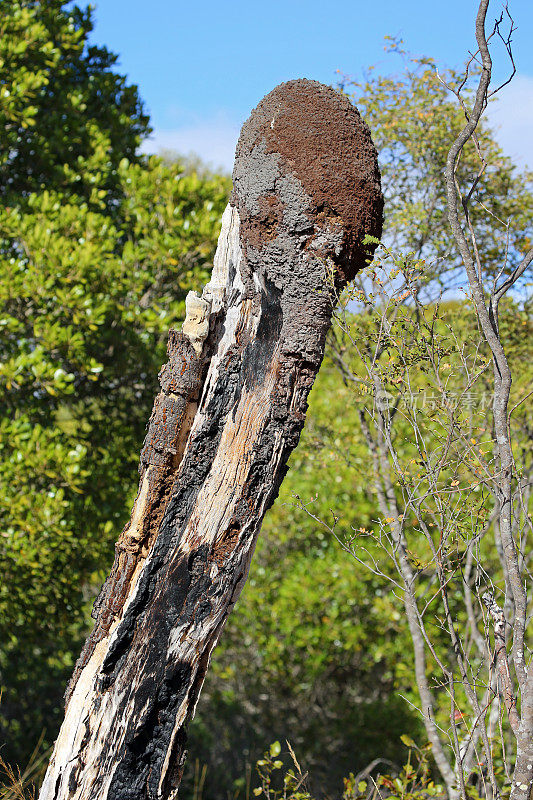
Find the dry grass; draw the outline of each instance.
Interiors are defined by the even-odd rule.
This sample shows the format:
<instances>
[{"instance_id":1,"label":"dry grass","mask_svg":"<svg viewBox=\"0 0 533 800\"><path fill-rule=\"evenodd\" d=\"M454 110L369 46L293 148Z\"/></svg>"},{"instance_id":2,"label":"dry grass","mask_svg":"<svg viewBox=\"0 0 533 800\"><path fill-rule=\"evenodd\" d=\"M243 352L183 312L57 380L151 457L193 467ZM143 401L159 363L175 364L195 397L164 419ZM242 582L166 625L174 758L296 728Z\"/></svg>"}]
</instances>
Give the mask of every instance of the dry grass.
<instances>
[{"instance_id":1,"label":"dry grass","mask_svg":"<svg viewBox=\"0 0 533 800\"><path fill-rule=\"evenodd\" d=\"M21 773L20 767L14 767L5 761L0 752L0 800L35 800L37 787L43 775L47 762L48 752L42 752L42 744L43 736L42 734L25 768Z\"/></svg>"}]
</instances>

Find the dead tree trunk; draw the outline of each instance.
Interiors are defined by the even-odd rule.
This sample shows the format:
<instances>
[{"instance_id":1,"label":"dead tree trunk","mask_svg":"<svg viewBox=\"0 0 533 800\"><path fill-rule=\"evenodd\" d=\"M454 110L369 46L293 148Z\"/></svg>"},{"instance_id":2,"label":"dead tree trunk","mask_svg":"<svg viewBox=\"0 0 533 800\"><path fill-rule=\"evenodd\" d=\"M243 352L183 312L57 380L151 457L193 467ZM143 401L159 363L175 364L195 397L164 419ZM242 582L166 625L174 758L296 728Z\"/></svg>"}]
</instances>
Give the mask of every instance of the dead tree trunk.
<instances>
[{"instance_id":1,"label":"dead tree trunk","mask_svg":"<svg viewBox=\"0 0 533 800\"><path fill-rule=\"evenodd\" d=\"M185 757L186 730L194 711L213 647L246 579L262 517L275 498L303 426L308 395L320 365L336 292L363 266L369 255L364 234L380 237L382 212L379 170L369 131L347 99L315 82L302 80L280 85L261 102L243 128L236 153L233 196L224 216L211 280L200 297L190 294L182 333L170 331L167 362L160 372L161 391L156 399L140 461L140 486L130 521L117 542L115 563L94 608L95 627L83 650L67 692L66 714L40 794L40 800L135 800L176 797Z\"/></svg>"}]
</instances>

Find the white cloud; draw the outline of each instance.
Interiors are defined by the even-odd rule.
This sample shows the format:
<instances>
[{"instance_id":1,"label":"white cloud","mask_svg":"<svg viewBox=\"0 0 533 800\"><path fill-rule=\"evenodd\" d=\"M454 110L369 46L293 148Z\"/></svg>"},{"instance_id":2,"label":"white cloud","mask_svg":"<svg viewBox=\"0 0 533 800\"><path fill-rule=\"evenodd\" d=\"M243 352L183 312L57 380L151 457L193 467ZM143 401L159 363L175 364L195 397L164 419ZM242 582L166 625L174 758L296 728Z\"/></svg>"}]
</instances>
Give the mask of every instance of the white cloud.
<instances>
[{"instance_id":1,"label":"white cloud","mask_svg":"<svg viewBox=\"0 0 533 800\"><path fill-rule=\"evenodd\" d=\"M232 172L236 145L240 130L240 124L231 121L224 114L219 114L210 119L183 126L175 129L156 129L150 138L144 142L142 149L146 152L155 153L168 149L187 155L191 153L198 155L208 164L214 168L223 168L226 172Z\"/></svg>"},{"instance_id":2,"label":"white cloud","mask_svg":"<svg viewBox=\"0 0 533 800\"><path fill-rule=\"evenodd\" d=\"M517 74L510 84L502 89L495 102L490 104L487 113L489 120L496 129L496 138L506 154L513 158L518 165L523 167L527 165L533 169L533 77Z\"/></svg>"}]
</instances>

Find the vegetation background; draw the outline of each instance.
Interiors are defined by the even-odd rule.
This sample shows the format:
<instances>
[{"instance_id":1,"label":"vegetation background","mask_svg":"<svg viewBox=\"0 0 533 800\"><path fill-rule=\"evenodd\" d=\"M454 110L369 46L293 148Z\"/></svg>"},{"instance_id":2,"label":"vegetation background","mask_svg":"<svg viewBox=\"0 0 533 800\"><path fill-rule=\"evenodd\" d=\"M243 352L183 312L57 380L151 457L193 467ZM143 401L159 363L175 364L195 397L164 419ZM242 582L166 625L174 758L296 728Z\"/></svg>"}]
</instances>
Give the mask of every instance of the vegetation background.
<instances>
[{"instance_id":1,"label":"vegetation background","mask_svg":"<svg viewBox=\"0 0 533 800\"><path fill-rule=\"evenodd\" d=\"M137 485L137 463L169 328L181 324L185 294L206 281L231 180L178 155L146 156L138 148L151 129L138 92L117 70L115 55L91 43L92 11L56 0L0 0L0 492L0 756L23 767L36 747L43 754L53 743L62 715L62 693L90 624L91 605L111 562L115 539L127 520ZM378 529L383 520L370 474L370 458L359 413L375 401L364 385L354 387L339 368L339 333L337 329L311 397L307 424L279 497L266 520L248 584L218 646L190 735L190 761L182 793L193 797L201 767L204 798L244 795L252 766L273 740L288 740L312 776L313 791L339 797L343 777L360 772L377 757L401 767L411 741L426 743L413 676L412 646L404 614L389 583L348 558L339 541L305 512L311 502L316 518L338 517L337 536ZM389 40L390 75L371 70L361 83L341 78L338 88L350 95L369 124L380 156L386 200L386 247L418 265L424 306L456 332L455 343L448 342L451 373L461 376L460 354L478 347L474 312L460 287L463 275L447 229L443 172L450 140L462 126L462 113L439 80L432 59L412 59L397 40ZM508 252L517 259L531 238L533 207L531 173L516 170L485 125L479 134L491 156L491 167L480 186L480 197L495 219L512 219ZM518 369L517 398L532 384L531 306L524 286L502 310L511 361ZM489 268L496 265L501 229L484 221L480 205L474 215ZM349 321L362 341L376 323L359 295L348 306ZM532 409L525 404L517 421L517 448L530 464ZM421 358L414 364L413 390L427 398L436 392ZM470 415L479 429L487 413L480 388ZM407 338L401 336L383 355L390 371ZM417 451L404 431L402 457L416 462ZM354 373L362 373L356 352L340 349ZM474 150L466 151L460 170L467 177L475 159ZM448 644L435 629L435 645L445 653Z\"/></svg>"}]
</instances>

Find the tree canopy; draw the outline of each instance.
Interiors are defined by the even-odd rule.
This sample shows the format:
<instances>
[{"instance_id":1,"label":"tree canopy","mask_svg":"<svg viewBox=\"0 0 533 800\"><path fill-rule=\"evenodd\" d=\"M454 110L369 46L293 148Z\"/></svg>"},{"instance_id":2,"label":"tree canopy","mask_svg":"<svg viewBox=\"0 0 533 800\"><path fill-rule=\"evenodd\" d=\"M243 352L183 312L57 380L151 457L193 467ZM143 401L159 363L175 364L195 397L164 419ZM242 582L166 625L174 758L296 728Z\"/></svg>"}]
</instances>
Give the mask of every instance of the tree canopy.
<instances>
[{"instance_id":1,"label":"tree canopy","mask_svg":"<svg viewBox=\"0 0 533 800\"><path fill-rule=\"evenodd\" d=\"M223 177L200 177L179 163L165 164L158 158L137 155L137 147L149 128L136 88L112 70L117 57L89 44L92 12L57 2L4 2L0 19L0 89L5 130L0 135L0 428L0 517L1 521L0 658L3 694L0 712L8 753L21 763L44 728L49 743L61 712L60 696L87 628L87 613L109 562L117 533L124 523L134 487L137 460L169 329L182 318L185 292L205 281L230 183Z\"/></svg>"},{"instance_id":2,"label":"tree canopy","mask_svg":"<svg viewBox=\"0 0 533 800\"><path fill-rule=\"evenodd\" d=\"M135 160L137 147L150 130L148 117L145 113L136 87L115 71L117 56L90 43L89 37L93 27L91 7L84 9L58 0L2 0L0 19L0 80L2 102L0 108L0 196L5 205L16 204L33 192L57 190L65 197L75 196L101 209L103 201L110 212L120 197L118 166L123 158Z\"/></svg>"}]
</instances>

